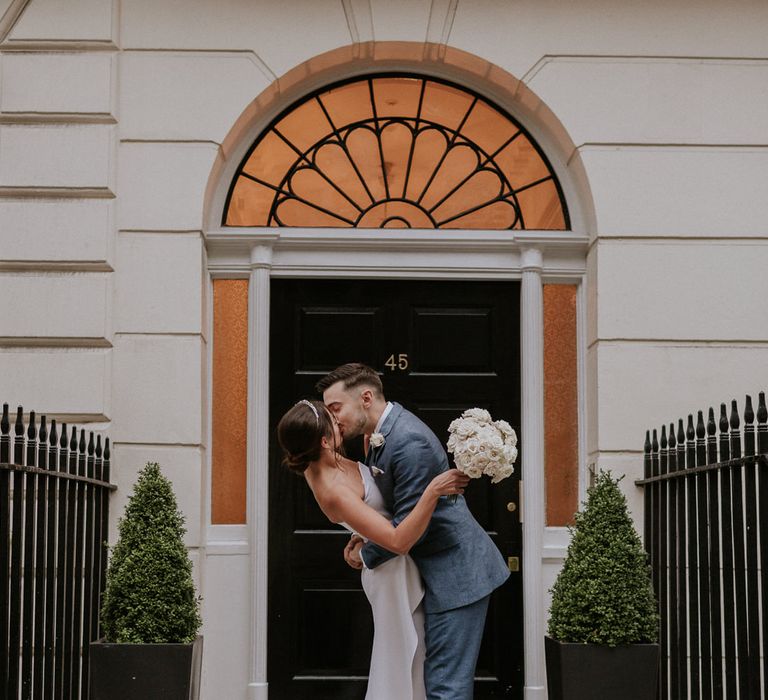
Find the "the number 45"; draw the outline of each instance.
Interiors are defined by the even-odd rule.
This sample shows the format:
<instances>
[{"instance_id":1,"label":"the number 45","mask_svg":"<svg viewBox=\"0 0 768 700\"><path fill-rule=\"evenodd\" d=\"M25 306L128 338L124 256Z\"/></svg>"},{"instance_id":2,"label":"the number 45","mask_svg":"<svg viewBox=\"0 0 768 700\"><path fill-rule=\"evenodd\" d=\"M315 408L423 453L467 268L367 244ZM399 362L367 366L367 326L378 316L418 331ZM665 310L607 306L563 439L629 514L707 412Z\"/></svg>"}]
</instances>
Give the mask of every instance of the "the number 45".
<instances>
[{"instance_id":1,"label":"the number 45","mask_svg":"<svg viewBox=\"0 0 768 700\"><path fill-rule=\"evenodd\" d=\"M403 371L407 369L409 365L408 360L408 355L404 353L397 354L397 358L393 353L385 362L385 366L389 368L392 372L398 370Z\"/></svg>"}]
</instances>

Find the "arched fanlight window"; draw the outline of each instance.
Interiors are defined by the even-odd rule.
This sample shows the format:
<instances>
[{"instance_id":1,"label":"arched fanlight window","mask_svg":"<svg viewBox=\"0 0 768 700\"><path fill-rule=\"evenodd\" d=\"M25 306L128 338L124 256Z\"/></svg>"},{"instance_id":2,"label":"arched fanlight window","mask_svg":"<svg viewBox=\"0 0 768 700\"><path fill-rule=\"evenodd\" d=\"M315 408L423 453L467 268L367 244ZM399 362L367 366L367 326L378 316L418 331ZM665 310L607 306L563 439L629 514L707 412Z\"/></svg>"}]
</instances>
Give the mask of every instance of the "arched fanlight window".
<instances>
[{"instance_id":1,"label":"arched fanlight window","mask_svg":"<svg viewBox=\"0 0 768 700\"><path fill-rule=\"evenodd\" d=\"M398 75L362 78L325 88L288 109L259 137L241 163L229 191L223 219L227 226L510 229L564 230L570 226L562 190L546 158L528 134L516 121L481 97L457 86L417 76Z\"/></svg>"}]
</instances>

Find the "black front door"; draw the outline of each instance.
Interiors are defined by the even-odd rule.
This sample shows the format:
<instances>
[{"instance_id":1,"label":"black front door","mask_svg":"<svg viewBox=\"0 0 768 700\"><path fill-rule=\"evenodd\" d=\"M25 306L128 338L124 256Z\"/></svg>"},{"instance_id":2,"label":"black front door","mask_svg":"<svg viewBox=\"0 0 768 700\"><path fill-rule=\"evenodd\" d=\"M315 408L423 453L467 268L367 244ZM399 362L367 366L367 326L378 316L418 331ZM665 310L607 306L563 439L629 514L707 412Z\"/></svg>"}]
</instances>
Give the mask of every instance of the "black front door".
<instances>
[{"instance_id":1,"label":"black front door","mask_svg":"<svg viewBox=\"0 0 768 700\"><path fill-rule=\"evenodd\" d=\"M321 280L272 280L270 374L270 480L268 683L274 700L356 700L364 698L373 630L370 612L356 572L345 565L341 554L349 533L325 520L304 481L282 468L274 429L281 415L299 398L315 397L314 384L324 373L347 361L361 361L381 371L386 396L418 414L445 442L449 423L466 408L486 407L494 418L505 418L520 434L519 284L515 282L484 282ZM520 466L511 478L493 487L486 478L471 483L466 495L471 511L490 534L515 573L492 597L477 671L475 698L522 698L523 676L522 593L522 537L518 504ZM349 446L350 456L362 457L358 444Z\"/></svg>"}]
</instances>

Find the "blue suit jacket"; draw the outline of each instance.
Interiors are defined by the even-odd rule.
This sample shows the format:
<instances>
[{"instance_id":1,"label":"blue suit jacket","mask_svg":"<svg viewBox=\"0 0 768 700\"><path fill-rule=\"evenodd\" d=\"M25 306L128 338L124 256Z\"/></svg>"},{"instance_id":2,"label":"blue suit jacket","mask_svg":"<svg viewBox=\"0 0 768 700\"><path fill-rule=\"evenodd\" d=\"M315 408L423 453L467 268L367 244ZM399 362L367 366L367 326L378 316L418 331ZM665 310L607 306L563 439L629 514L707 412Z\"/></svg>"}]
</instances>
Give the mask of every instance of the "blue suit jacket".
<instances>
[{"instance_id":1,"label":"blue suit jacket","mask_svg":"<svg viewBox=\"0 0 768 700\"><path fill-rule=\"evenodd\" d=\"M490 593L507 579L509 571L498 549L467 508L464 496L459 496L453 504L442 497L438 502L427 531L410 551L425 583L425 611L429 613L453 609L476 602ZM397 525L411 511L433 477L449 468L447 456L438 438L419 418L395 402L380 430L386 441L382 446L370 449L366 459L367 464L375 466L383 472L376 475L376 482L391 513L393 524ZM370 569L396 555L369 541L362 549L362 558Z\"/></svg>"}]
</instances>

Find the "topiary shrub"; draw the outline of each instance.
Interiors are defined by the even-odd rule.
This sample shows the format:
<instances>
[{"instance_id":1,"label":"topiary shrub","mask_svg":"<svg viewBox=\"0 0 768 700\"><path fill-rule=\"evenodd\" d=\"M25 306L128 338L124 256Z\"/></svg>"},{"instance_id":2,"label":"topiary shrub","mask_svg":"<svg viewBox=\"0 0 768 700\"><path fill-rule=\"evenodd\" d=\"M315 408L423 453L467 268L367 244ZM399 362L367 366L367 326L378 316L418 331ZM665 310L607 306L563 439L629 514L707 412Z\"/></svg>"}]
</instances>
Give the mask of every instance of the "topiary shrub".
<instances>
[{"instance_id":1,"label":"topiary shrub","mask_svg":"<svg viewBox=\"0 0 768 700\"><path fill-rule=\"evenodd\" d=\"M613 479L610 472L601 472L590 489L583 511L576 514L570 543L564 565L553 587L548 632L550 637L561 642L598 644L611 646L656 642L658 635L658 614L646 555L629 515L626 500L618 486L619 479Z\"/></svg>"},{"instance_id":2,"label":"topiary shrub","mask_svg":"<svg viewBox=\"0 0 768 700\"><path fill-rule=\"evenodd\" d=\"M200 627L199 600L196 596L192 576L192 565L183 541L184 519L179 510L170 480L163 476L157 463L148 463L141 471L118 527L119 535L110 559L101 613L101 619L107 641L115 643L188 643L194 641Z\"/></svg>"}]
</instances>

